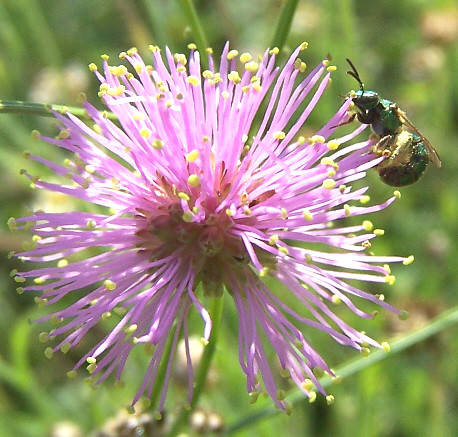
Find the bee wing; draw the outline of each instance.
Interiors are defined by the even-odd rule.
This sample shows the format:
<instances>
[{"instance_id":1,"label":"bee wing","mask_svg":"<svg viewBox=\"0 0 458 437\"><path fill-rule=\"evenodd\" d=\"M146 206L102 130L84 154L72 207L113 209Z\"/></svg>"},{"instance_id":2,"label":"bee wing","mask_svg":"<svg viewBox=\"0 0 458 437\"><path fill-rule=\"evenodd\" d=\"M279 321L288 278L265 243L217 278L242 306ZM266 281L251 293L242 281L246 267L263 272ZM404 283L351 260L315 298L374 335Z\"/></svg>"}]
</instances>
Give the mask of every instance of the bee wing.
<instances>
[{"instance_id":1,"label":"bee wing","mask_svg":"<svg viewBox=\"0 0 458 437\"><path fill-rule=\"evenodd\" d=\"M396 107L398 115L405 124L415 133L421 138L424 144L427 149L431 160L437 167L441 168L441 161L438 154L434 148L425 136L416 128L403 111Z\"/></svg>"}]
</instances>

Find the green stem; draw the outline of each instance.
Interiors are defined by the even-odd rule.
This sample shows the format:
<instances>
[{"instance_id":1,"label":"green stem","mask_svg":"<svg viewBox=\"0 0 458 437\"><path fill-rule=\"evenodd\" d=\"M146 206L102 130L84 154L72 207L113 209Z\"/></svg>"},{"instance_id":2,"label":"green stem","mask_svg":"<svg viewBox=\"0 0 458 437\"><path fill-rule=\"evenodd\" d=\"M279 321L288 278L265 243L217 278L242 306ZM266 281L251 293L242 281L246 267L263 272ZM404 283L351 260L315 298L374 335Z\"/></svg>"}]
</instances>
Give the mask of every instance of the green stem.
<instances>
[{"instance_id":1,"label":"green stem","mask_svg":"<svg viewBox=\"0 0 458 437\"><path fill-rule=\"evenodd\" d=\"M373 352L367 357L363 357L351 360L336 369L336 374L343 378L351 376L363 370L376 363L384 360L412 346L421 342L458 323L458 305L450 310L443 313L431 321L428 325L390 343L390 353L387 353L380 349ZM238 422L228 427L223 436L234 435L241 430L252 426L257 422L263 419L271 417L281 412L279 409L273 406L270 406L257 411L253 414L242 419ZM287 399L292 404L304 401L304 394L297 389L294 394ZM323 377L320 381L324 388L328 388L332 383L331 377Z\"/></svg>"},{"instance_id":2,"label":"green stem","mask_svg":"<svg viewBox=\"0 0 458 437\"><path fill-rule=\"evenodd\" d=\"M210 307L210 314L212 322L212 330L209 342L205 348L202 357L195 380L195 386L191 403L190 408L183 408L180 414L177 418L171 429L167 435L169 437L175 437L184 424L187 420L191 411L197 404L205 384L209 369L215 350L220 328L223 305L223 297L212 299Z\"/></svg>"},{"instance_id":3,"label":"green stem","mask_svg":"<svg viewBox=\"0 0 458 437\"><path fill-rule=\"evenodd\" d=\"M70 107L63 105L32 103L20 101L14 101L0 100L0 113L11 113L35 115L50 117L54 117L53 111L60 113L70 113L76 116L83 118L87 116L86 110L84 108ZM108 112L107 118L115 120L118 118L112 113Z\"/></svg>"},{"instance_id":4,"label":"green stem","mask_svg":"<svg viewBox=\"0 0 458 437\"><path fill-rule=\"evenodd\" d=\"M205 56L203 55L208 47L209 49L209 43L202 25L192 0L181 0L182 7L184 12L186 16L190 21L190 25L192 34L198 49L202 55L202 63L206 66L208 63Z\"/></svg>"},{"instance_id":5,"label":"green stem","mask_svg":"<svg viewBox=\"0 0 458 437\"><path fill-rule=\"evenodd\" d=\"M298 0L285 0L280 15L274 35L271 43L271 47L278 47L281 51L286 41L288 34L289 33L296 9L297 8Z\"/></svg>"}]
</instances>

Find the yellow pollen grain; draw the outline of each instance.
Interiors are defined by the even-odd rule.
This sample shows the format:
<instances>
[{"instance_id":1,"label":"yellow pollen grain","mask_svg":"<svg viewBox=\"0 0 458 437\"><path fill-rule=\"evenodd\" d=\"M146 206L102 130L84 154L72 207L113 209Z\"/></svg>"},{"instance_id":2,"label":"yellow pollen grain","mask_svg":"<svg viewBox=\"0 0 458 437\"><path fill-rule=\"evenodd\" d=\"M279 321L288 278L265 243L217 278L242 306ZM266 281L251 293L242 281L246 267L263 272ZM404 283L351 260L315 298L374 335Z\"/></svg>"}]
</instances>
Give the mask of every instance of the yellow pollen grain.
<instances>
[{"instance_id":1,"label":"yellow pollen grain","mask_svg":"<svg viewBox=\"0 0 458 437\"><path fill-rule=\"evenodd\" d=\"M188 49L191 50L196 50L197 48L196 44L192 43L189 43L187 46Z\"/></svg>"},{"instance_id":2,"label":"yellow pollen grain","mask_svg":"<svg viewBox=\"0 0 458 437\"><path fill-rule=\"evenodd\" d=\"M325 179L322 184L322 187L326 189L333 189L335 187L336 183L336 181L332 179Z\"/></svg>"},{"instance_id":3,"label":"yellow pollen grain","mask_svg":"<svg viewBox=\"0 0 458 437\"><path fill-rule=\"evenodd\" d=\"M202 76L206 79L208 80L213 78L213 72L212 72L208 70L205 70L202 72Z\"/></svg>"},{"instance_id":4,"label":"yellow pollen grain","mask_svg":"<svg viewBox=\"0 0 458 437\"><path fill-rule=\"evenodd\" d=\"M107 290L111 291L115 290L116 286L116 283L110 280L105 280L104 282L104 286Z\"/></svg>"},{"instance_id":5,"label":"yellow pollen grain","mask_svg":"<svg viewBox=\"0 0 458 437\"><path fill-rule=\"evenodd\" d=\"M344 212L346 217L349 217L351 214L351 207L347 204L345 204L344 207Z\"/></svg>"},{"instance_id":6,"label":"yellow pollen grain","mask_svg":"<svg viewBox=\"0 0 458 437\"><path fill-rule=\"evenodd\" d=\"M198 86L199 84L199 79L195 76L189 76L186 78L186 82L194 86Z\"/></svg>"},{"instance_id":7,"label":"yellow pollen grain","mask_svg":"<svg viewBox=\"0 0 458 437\"><path fill-rule=\"evenodd\" d=\"M221 95L224 99L228 99L229 97L229 92L225 91L223 91L222 93L221 91Z\"/></svg>"},{"instance_id":8,"label":"yellow pollen grain","mask_svg":"<svg viewBox=\"0 0 458 437\"><path fill-rule=\"evenodd\" d=\"M150 130L146 128L141 128L139 132L142 137L145 138L149 138L151 135L151 130Z\"/></svg>"},{"instance_id":9,"label":"yellow pollen grain","mask_svg":"<svg viewBox=\"0 0 458 437\"><path fill-rule=\"evenodd\" d=\"M58 267L60 268L65 267L68 265L68 260L64 259L62 259L58 261L57 266Z\"/></svg>"},{"instance_id":10,"label":"yellow pollen grain","mask_svg":"<svg viewBox=\"0 0 458 437\"><path fill-rule=\"evenodd\" d=\"M286 209L285 208L281 208L281 212L282 216L283 219L287 219L288 217L288 213Z\"/></svg>"},{"instance_id":11,"label":"yellow pollen grain","mask_svg":"<svg viewBox=\"0 0 458 437\"><path fill-rule=\"evenodd\" d=\"M194 162L198 159L200 155L198 150L194 149L185 156L187 162Z\"/></svg>"},{"instance_id":12,"label":"yellow pollen grain","mask_svg":"<svg viewBox=\"0 0 458 437\"><path fill-rule=\"evenodd\" d=\"M311 221L313 220L313 216L311 212L307 209L306 208L303 212L303 216L306 221Z\"/></svg>"},{"instance_id":13,"label":"yellow pollen grain","mask_svg":"<svg viewBox=\"0 0 458 437\"><path fill-rule=\"evenodd\" d=\"M394 196L398 198L401 198L401 192L399 190L395 190L393 193Z\"/></svg>"},{"instance_id":14,"label":"yellow pollen grain","mask_svg":"<svg viewBox=\"0 0 458 437\"><path fill-rule=\"evenodd\" d=\"M77 377L77 371L75 370L71 370L66 373L66 375L69 379L73 379Z\"/></svg>"},{"instance_id":15,"label":"yellow pollen grain","mask_svg":"<svg viewBox=\"0 0 458 437\"><path fill-rule=\"evenodd\" d=\"M327 67L329 65L329 61L330 60L326 59L322 61L323 66Z\"/></svg>"},{"instance_id":16,"label":"yellow pollen grain","mask_svg":"<svg viewBox=\"0 0 458 437\"><path fill-rule=\"evenodd\" d=\"M239 52L236 50L230 50L227 55L227 59L230 60L234 59L237 55L238 57Z\"/></svg>"},{"instance_id":17,"label":"yellow pollen grain","mask_svg":"<svg viewBox=\"0 0 458 437\"><path fill-rule=\"evenodd\" d=\"M235 216L234 215L235 213L230 209L228 207L225 211L226 215L229 217Z\"/></svg>"},{"instance_id":18,"label":"yellow pollen grain","mask_svg":"<svg viewBox=\"0 0 458 437\"><path fill-rule=\"evenodd\" d=\"M263 267L259 272L259 276L261 277L265 277L269 274L270 270L269 267Z\"/></svg>"},{"instance_id":19,"label":"yellow pollen grain","mask_svg":"<svg viewBox=\"0 0 458 437\"><path fill-rule=\"evenodd\" d=\"M332 405L335 401L335 399L333 395L327 395L326 397L326 401L327 405Z\"/></svg>"},{"instance_id":20,"label":"yellow pollen grain","mask_svg":"<svg viewBox=\"0 0 458 437\"><path fill-rule=\"evenodd\" d=\"M159 139L155 139L152 143L152 147L156 150L161 150L163 147L164 146L164 142L163 141Z\"/></svg>"},{"instance_id":21,"label":"yellow pollen grain","mask_svg":"<svg viewBox=\"0 0 458 437\"><path fill-rule=\"evenodd\" d=\"M333 65L327 67L327 71L332 72L337 70L337 67Z\"/></svg>"},{"instance_id":22,"label":"yellow pollen grain","mask_svg":"<svg viewBox=\"0 0 458 437\"><path fill-rule=\"evenodd\" d=\"M335 176L336 175L336 171L334 170L330 170L327 172L327 176L331 178Z\"/></svg>"},{"instance_id":23,"label":"yellow pollen grain","mask_svg":"<svg viewBox=\"0 0 458 437\"><path fill-rule=\"evenodd\" d=\"M393 275L387 275L385 278L385 282L389 284L389 285L393 285L395 282L395 276Z\"/></svg>"},{"instance_id":24,"label":"yellow pollen grain","mask_svg":"<svg viewBox=\"0 0 458 437\"><path fill-rule=\"evenodd\" d=\"M373 231L375 235L379 236L383 236L385 234L385 230L381 229L374 229L374 231Z\"/></svg>"},{"instance_id":25,"label":"yellow pollen grain","mask_svg":"<svg viewBox=\"0 0 458 437\"><path fill-rule=\"evenodd\" d=\"M96 64L94 63L90 63L88 66L89 70L92 72L94 72L98 70L98 68Z\"/></svg>"},{"instance_id":26,"label":"yellow pollen grain","mask_svg":"<svg viewBox=\"0 0 458 437\"><path fill-rule=\"evenodd\" d=\"M284 139L286 135L285 136L285 132L281 131L277 131L273 133L273 137L278 140Z\"/></svg>"},{"instance_id":27,"label":"yellow pollen grain","mask_svg":"<svg viewBox=\"0 0 458 437\"><path fill-rule=\"evenodd\" d=\"M51 347L47 347L44 353L44 354L47 359L51 359L53 356L54 352L52 348Z\"/></svg>"},{"instance_id":28,"label":"yellow pollen grain","mask_svg":"<svg viewBox=\"0 0 458 437\"><path fill-rule=\"evenodd\" d=\"M89 230L93 230L96 228L96 224L97 225L95 220L91 219L86 222L86 229Z\"/></svg>"},{"instance_id":29,"label":"yellow pollen grain","mask_svg":"<svg viewBox=\"0 0 458 437\"><path fill-rule=\"evenodd\" d=\"M184 192L179 192L178 195L179 198L186 201L187 203L190 199L190 198L188 194Z\"/></svg>"},{"instance_id":30,"label":"yellow pollen grain","mask_svg":"<svg viewBox=\"0 0 458 437\"><path fill-rule=\"evenodd\" d=\"M269 244L273 246L279 241L279 236L275 234L276 235L272 235L269 239Z\"/></svg>"},{"instance_id":31,"label":"yellow pollen grain","mask_svg":"<svg viewBox=\"0 0 458 437\"><path fill-rule=\"evenodd\" d=\"M250 61L251 61L252 57L253 56L249 53L244 53L240 55L240 62L244 63L244 64Z\"/></svg>"},{"instance_id":32,"label":"yellow pollen grain","mask_svg":"<svg viewBox=\"0 0 458 437\"><path fill-rule=\"evenodd\" d=\"M89 164L85 166L85 171L91 174L95 173L95 171L96 171L94 166Z\"/></svg>"},{"instance_id":33,"label":"yellow pollen grain","mask_svg":"<svg viewBox=\"0 0 458 437\"><path fill-rule=\"evenodd\" d=\"M40 343L46 343L49 339L49 334L46 332L41 332L38 337Z\"/></svg>"},{"instance_id":34,"label":"yellow pollen grain","mask_svg":"<svg viewBox=\"0 0 458 437\"><path fill-rule=\"evenodd\" d=\"M201 182L201 180L199 176L195 174L193 174L188 177L188 182L190 186L195 187L199 186Z\"/></svg>"},{"instance_id":35,"label":"yellow pollen grain","mask_svg":"<svg viewBox=\"0 0 458 437\"><path fill-rule=\"evenodd\" d=\"M182 220L186 223L191 223L193 220L194 216L191 211L185 211L182 216Z\"/></svg>"},{"instance_id":36,"label":"yellow pollen grain","mask_svg":"<svg viewBox=\"0 0 458 437\"><path fill-rule=\"evenodd\" d=\"M300 144L304 144L306 140L307 139L303 136L299 136L297 141L299 145Z\"/></svg>"},{"instance_id":37,"label":"yellow pollen grain","mask_svg":"<svg viewBox=\"0 0 458 437\"><path fill-rule=\"evenodd\" d=\"M174 56L175 61L178 62L183 65L183 66L187 64L187 59L185 55L180 53L175 53Z\"/></svg>"},{"instance_id":38,"label":"yellow pollen grain","mask_svg":"<svg viewBox=\"0 0 458 437\"><path fill-rule=\"evenodd\" d=\"M256 62L252 61L251 62L247 62L245 65L245 70L250 71L248 72L254 73L258 70L259 66L260 65Z\"/></svg>"},{"instance_id":39,"label":"yellow pollen grain","mask_svg":"<svg viewBox=\"0 0 458 437\"><path fill-rule=\"evenodd\" d=\"M362 223L362 225L365 231L369 232L372 231L373 227L373 223L372 222L368 220L364 220Z\"/></svg>"},{"instance_id":40,"label":"yellow pollen grain","mask_svg":"<svg viewBox=\"0 0 458 437\"><path fill-rule=\"evenodd\" d=\"M411 255L410 256L406 258L403 262L403 265L409 265L414 262L414 257L415 256Z\"/></svg>"},{"instance_id":41,"label":"yellow pollen grain","mask_svg":"<svg viewBox=\"0 0 458 437\"><path fill-rule=\"evenodd\" d=\"M308 47L308 42L305 42L305 41L301 43L300 46L300 50L302 51L307 49Z\"/></svg>"},{"instance_id":42,"label":"yellow pollen grain","mask_svg":"<svg viewBox=\"0 0 458 437\"><path fill-rule=\"evenodd\" d=\"M387 342L382 342L381 345L385 353L389 353L391 349L389 343Z\"/></svg>"},{"instance_id":43,"label":"yellow pollen grain","mask_svg":"<svg viewBox=\"0 0 458 437\"><path fill-rule=\"evenodd\" d=\"M335 150L339 147L340 143L339 142L335 140L330 140L332 141L328 141L327 146L328 149L331 150Z\"/></svg>"},{"instance_id":44,"label":"yellow pollen grain","mask_svg":"<svg viewBox=\"0 0 458 437\"><path fill-rule=\"evenodd\" d=\"M236 84L240 83L241 81L240 75L239 75L237 71L231 71L228 75L228 79Z\"/></svg>"},{"instance_id":45,"label":"yellow pollen grain","mask_svg":"<svg viewBox=\"0 0 458 437\"><path fill-rule=\"evenodd\" d=\"M325 138L323 136L319 135L315 135L309 138L309 140L310 142L315 143L325 143Z\"/></svg>"},{"instance_id":46,"label":"yellow pollen grain","mask_svg":"<svg viewBox=\"0 0 458 437\"><path fill-rule=\"evenodd\" d=\"M304 390L309 391L313 388L314 385L311 379L306 378L301 384L301 386Z\"/></svg>"},{"instance_id":47,"label":"yellow pollen grain","mask_svg":"<svg viewBox=\"0 0 458 437\"><path fill-rule=\"evenodd\" d=\"M288 250L286 247L279 247L278 249L279 253L285 255L285 256L289 255L289 251Z\"/></svg>"},{"instance_id":48,"label":"yellow pollen grain","mask_svg":"<svg viewBox=\"0 0 458 437\"><path fill-rule=\"evenodd\" d=\"M339 296L335 295L334 294L331 298L331 301L335 304L340 304L341 302L341 300Z\"/></svg>"},{"instance_id":49,"label":"yellow pollen grain","mask_svg":"<svg viewBox=\"0 0 458 437\"><path fill-rule=\"evenodd\" d=\"M34 279L34 283L38 285L42 284L46 282L46 279L43 277L39 277Z\"/></svg>"},{"instance_id":50,"label":"yellow pollen grain","mask_svg":"<svg viewBox=\"0 0 458 437\"><path fill-rule=\"evenodd\" d=\"M367 204L370 200L371 199L369 195L364 195L359 199L360 203L364 205L365 204Z\"/></svg>"}]
</instances>

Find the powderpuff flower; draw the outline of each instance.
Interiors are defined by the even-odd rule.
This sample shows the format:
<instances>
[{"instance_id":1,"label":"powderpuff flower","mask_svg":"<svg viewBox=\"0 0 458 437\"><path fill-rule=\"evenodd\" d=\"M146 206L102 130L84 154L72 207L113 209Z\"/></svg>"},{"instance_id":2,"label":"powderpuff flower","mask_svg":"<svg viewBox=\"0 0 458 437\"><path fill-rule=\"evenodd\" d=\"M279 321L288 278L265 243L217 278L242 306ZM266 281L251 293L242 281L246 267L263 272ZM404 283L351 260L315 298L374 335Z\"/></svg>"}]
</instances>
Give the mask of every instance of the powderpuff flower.
<instances>
[{"instance_id":1,"label":"powderpuff flower","mask_svg":"<svg viewBox=\"0 0 458 437\"><path fill-rule=\"evenodd\" d=\"M305 76L305 64L297 57L307 44L298 47L282 69L275 66L276 49L267 51L255 62L248 53L240 54L225 45L218 67L210 53L208 70L202 71L199 54L192 45L189 57L152 47L153 66L146 65L135 48L119 56L132 65L132 73L125 65L110 66L105 55L102 73L92 63L90 67L101 83L99 95L116 121L87 102L83 103L91 124L69 113L56 113L61 132L53 138L35 134L41 139L72 154L61 164L34 155L29 157L45 165L62 183L47 182L24 172L36 188L75 197L92 205L85 210L55 213L38 211L27 217L9 220L12 228L32 230L34 236L31 247L16 256L36 264L33 270L14 273L20 291L41 292L38 302L57 308L39 321L53 320L57 327L42 337L60 339L47 353L74 348L101 320L116 317L115 326L77 362L69 376L84 365L99 383L113 373L119 379L131 351L142 344L152 356L133 403L152 393L158 379L162 383L158 408L162 411L172 372L173 359L180 337L184 337L189 381L189 401L192 396L194 370L189 347L188 313L194 307L203 318L203 341L209 341L213 320L204 305L226 292L233 298L238 317L239 363L247 379L247 389L253 398L265 391L280 408L287 408L277 376L289 377L312 400L317 390L326 395L316 376L317 369L334 374L306 337L309 329L322 331L336 342L364 352L368 345L382 347L379 343L348 325L331 308L338 301L363 318L374 317L356 305L365 300L398 313L381 298L356 288L350 281L384 283L393 280L386 263L407 261L404 257L374 256L366 251L376 233L367 219L355 227L342 223L345 218L378 212L393 202L394 196L382 204L367 207L367 187L355 189L351 186L384 158L370 154L371 141L349 144L366 126L359 125L350 135L330 137L347 118L352 99L346 99L335 115L310 139L298 134L322 96L334 69L326 59ZM288 290L287 300L268 286L274 281ZM273 348L279 363L268 363L266 348ZM94 206L104 207L104 213L94 212ZM162 362L165 374L158 378Z\"/></svg>"}]
</instances>

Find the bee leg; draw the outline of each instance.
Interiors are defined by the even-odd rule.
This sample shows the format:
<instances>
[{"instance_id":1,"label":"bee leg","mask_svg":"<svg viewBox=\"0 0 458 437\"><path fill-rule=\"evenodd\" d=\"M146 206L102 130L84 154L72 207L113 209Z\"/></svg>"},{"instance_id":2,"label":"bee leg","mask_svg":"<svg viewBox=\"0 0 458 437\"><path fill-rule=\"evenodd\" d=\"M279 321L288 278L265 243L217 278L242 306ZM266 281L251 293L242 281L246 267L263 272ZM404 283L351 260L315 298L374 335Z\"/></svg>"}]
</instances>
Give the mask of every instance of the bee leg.
<instances>
[{"instance_id":1,"label":"bee leg","mask_svg":"<svg viewBox=\"0 0 458 437\"><path fill-rule=\"evenodd\" d=\"M391 156L390 143L394 142L393 141L393 136L391 135L387 135L383 137L372 147L371 152L379 156L383 156L387 157Z\"/></svg>"},{"instance_id":2,"label":"bee leg","mask_svg":"<svg viewBox=\"0 0 458 437\"><path fill-rule=\"evenodd\" d=\"M339 125L332 126L331 129L332 129L349 124L350 124L354 121L357 116L357 113L352 113L347 120L343 122L338 124Z\"/></svg>"}]
</instances>

